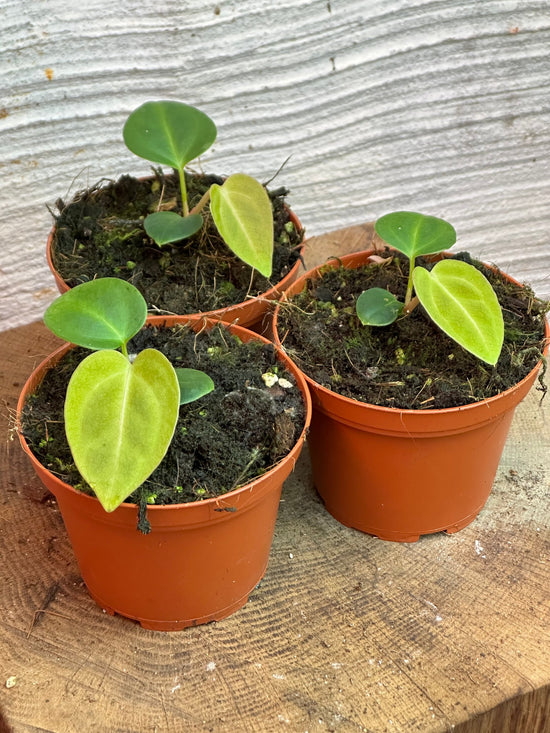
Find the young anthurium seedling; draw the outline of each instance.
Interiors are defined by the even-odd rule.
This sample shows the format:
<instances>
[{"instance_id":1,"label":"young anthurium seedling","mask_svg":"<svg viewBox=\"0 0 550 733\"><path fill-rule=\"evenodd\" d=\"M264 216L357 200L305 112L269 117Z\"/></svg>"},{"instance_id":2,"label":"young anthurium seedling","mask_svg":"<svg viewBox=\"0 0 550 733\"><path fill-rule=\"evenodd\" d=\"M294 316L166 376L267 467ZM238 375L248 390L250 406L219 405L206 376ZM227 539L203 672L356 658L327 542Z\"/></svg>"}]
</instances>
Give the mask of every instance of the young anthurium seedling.
<instances>
[{"instance_id":1,"label":"young anthurium seedling","mask_svg":"<svg viewBox=\"0 0 550 733\"><path fill-rule=\"evenodd\" d=\"M241 259L266 277L271 276L273 249L273 219L271 203L264 187L253 178L244 174L231 175L221 187L214 183L194 209L189 211L184 171L186 165L206 151L215 141L217 132L214 122L204 113L192 106L174 101L145 102L128 117L123 130L123 138L128 148L137 155L150 161L171 166L178 171L183 209L182 216L172 211L158 211L146 217L144 224L147 234L160 246L185 239L198 232L204 223L200 213L211 197L211 215L217 228L228 247Z\"/></svg>"},{"instance_id":2,"label":"young anthurium seedling","mask_svg":"<svg viewBox=\"0 0 550 733\"><path fill-rule=\"evenodd\" d=\"M180 405L195 400L213 390L214 384L208 375L193 369L176 369L160 351L149 348L130 359L127 347L128 342L144 325L147 313L146 303L137 289L126 281L116 278L103 278L82 284L66 292L52 303L45 313L44 321L48 328L61 338L94 351L81 362L72 375L67 390L64 413L66 435L77 468L93 490L106 511L113 511L148 478L164 457L174 434Z\"/></svg>"},{"instance_id":3,"label":"young anthurium seedling","mask_svg":"<svg viewBox=\"0 0 550 733\"><path fill-rule=\"evenodd\" d=\"M375 230L382 239L409 258L409 277L405 302L401 303L392 293L380 288L373 288L363 292L359 297L356 304L357 315L364 325L383 326L391 324L402 314L407 315L420 302L432 320L451 338L472 354L491 365L495 365L500 355L504 336L504 326L501 308L495 293L487 279L473 266L458 260L444 259L437 263L430 271L415 265L416 256L441 253L456 242L456 234L454 228L444 220L412 212L395 212L382 217L375 223Z\"/></svg>"}]
</instances>

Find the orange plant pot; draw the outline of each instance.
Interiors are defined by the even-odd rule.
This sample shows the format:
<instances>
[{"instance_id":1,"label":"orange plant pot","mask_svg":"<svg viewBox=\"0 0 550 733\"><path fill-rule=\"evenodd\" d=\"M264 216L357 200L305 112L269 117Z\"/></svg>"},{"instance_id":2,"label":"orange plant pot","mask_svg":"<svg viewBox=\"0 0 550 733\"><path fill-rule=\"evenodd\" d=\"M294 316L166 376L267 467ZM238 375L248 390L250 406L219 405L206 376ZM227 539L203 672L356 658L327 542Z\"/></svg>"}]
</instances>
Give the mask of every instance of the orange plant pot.
<instances>
[{"instance_id":1,"label":"orange plant pot","mask_svg":"<svg viewBox=\"0 0 550 733\"><path fill-rule=\"evenodd\" d=\"M490 493L515 408L526 395L536 379L540 362L520 383L494 397L461 407L425 411L390 408L372 405L341 396L325 388L305 375L312 394L313 414L308 442L315 485L329 512L341 523L386 540L414 542L422 535L441 531L456 532L474 520L485 504ZM302 291L307 279L320 279L323 267L318 267L302 276L286 293L282 300ZM343 256L338 263L354 269L365 264L374 250ZM278 305L274 315L274 332L276 344L281 345L277 331ZM546 322L546 338L550 337L550 327Z\"/></svg>"},{"instance_id":2,"label":"orange plant pot","mask_svg":"<svg viewBox=\"0 0 550 733\"><path fill-rule=\"evenodd\" d=\"M264 293L228 307L194 314L177 314L187 316L191 318L203 317L229 323L237 323L241 326L262 334L267 332L270 328L270 318L273 305L293 283L297 280L302 262L299 258L288 273L277 283ZM58 291L62 294L70 289L53 264L52 248L55 229L54 225L48 237L46 248L46 256L48 265L54 277ZM166 315L148 315L147 322L154 325L162 325L166 320ZM290 219L298 231L302 230L301 222L293 211L289 210ZM304 242L300 246L300 253L303 249Z\"/></svg>"},{"instance_id":3,"label":"orange plant pot","mask_svg":"<svg viewBox=\"0 0 550 733\"><path fill-rule=\"evenodd\" d=\"M147 507L151 530L146 536L137 530L138 506L125 502L112 513L105 512L97 500L76 490L56 477L37 460L19 430L21 444L43 484L55 495L84 581L95 602L110 614L117 613L138 621L145 628L163 631L172 631L225 618L243 606L266 571L283 482L290 474L301 451L311 416L311 403L305 379L282 351L278 357L294 377L303 397L306 413L305 426L291 452L266 473L247 485L214 499L176 505ZM35 369L24 386L17 407L18 424L25 401L40 383L47 371L72 347L65 344ZM237 326L227 327L244 341L256 339L269 343L266 339ZM204 326L205 319L193 323L196 330ZM179 317L179 323L193 320Z\"/></svg>"}]
</instances>

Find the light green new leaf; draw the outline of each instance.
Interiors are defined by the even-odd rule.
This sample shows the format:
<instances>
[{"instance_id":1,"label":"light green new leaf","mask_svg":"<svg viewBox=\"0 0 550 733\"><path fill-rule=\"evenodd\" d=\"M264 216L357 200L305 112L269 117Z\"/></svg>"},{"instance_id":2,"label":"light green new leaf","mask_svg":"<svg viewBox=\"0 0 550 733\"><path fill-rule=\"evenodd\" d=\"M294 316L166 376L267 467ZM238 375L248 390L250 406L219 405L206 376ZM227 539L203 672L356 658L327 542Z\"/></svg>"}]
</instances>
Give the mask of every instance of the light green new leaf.
<instances>
[{"instance_id":1,"label":"light green new leaf","mask_svg":"<svg viewBox=\"0 0 550 733\"><path fill-rule=\"evenodd\" d=\"M188 368L176 368L176 373L179 384L180 392L180 404L186 404L194 401L214 390L215 385L211 377L199 370Z\"/></svg>"},{"instance_id":2,"label":"light green new leaf","mask_svg":"<svg viewBox=\"0 0 550 733\"><path fill-rule=\"evenodd\" d=\"M173 435L179 411L179 388L175 370L163 354L153 349L146 349L139 354L132 364L118 351L101 351L93 353L80 363L70 380L65 401L65 427L67 437L77 468L93 490L106 511L112 511L146 480L165 455Z\"/></svg>"},{"instance_id":3,"label":"light green new leaf","mask_svg":"<svg viewBox=\"0 0 550 733\"><path fill-rule=\"evenodd\" d=\"M401 211L388 214L378 219L375 224L375 229L378 235L387 243L410 258L413 259L420 255L434 254L442 251L452 246L456 241L456 233L452 225L442 219L413 212Z\"/></svg>"},{"instance_id":4,"label":"light green new leaf","mask_svg":"<svg viewBox=\"0 0 550 733\"><path fill-rule=\"evenodd\" d=\"M372 288L361 293L356 303L356 311L360 320L363 325L377 326L385 326L394 322L400 314L403 308L403 304L391 293L381 288Z\"/></svg>"},{"instance_id":5,"label":"light green new leaf","mask_svg":"<svg viewBox=\"0 0 550 733\"><path fill-rule=\"evenodd\" d=\"M147 160L170 166L182 171L184 166L207 150L215 141L217 133L216 126L209 116L192 106L177 101L152 101L145 103L132 112L125 123L123 130L124 141L128 148L137 155Z\"/></svg>"},{"instance_id":6,"label":"light green new leaf","mask_svg":"<svg viewBox=\"0 0 550 733\"><path fill-rule=\"evenodd\" d=\"M211 202L210 206L212 217L219 232L229 248L242 260L268 278L271 276L273 251L273 214L270 200L265 188L253 178L244 174L234 174L227 179L222 186L215 184L211 185Z\"/></svg>"},{"instance_id":7,"label":"light green new leaf","mask_svg":"<svg viewBox=\"0 0 550 733\"><path fill-rule=\"evenodd\" d=\"M183 217L176 213L171 211L160 211L151 214L144 219L144 227L147 234L160 246L181 240L189 237L195 233L202 227L203 219L200 214L193 214Z\"/></svg>"},{"instance_id":8,"label":"light green new leaf","mask_svg":"<svg viewBox=\"0 0 550 733\"><path fill-rule=\"evenodd\" d=\"M495 365L498 360L502 347L504 335L504 326L502 313L497 297L487 279L473 266L458 260L446 259L436 264L431 272L419 267L414 270L413 276L415 291L422 305L432 319L444 332L472 354L491 365Z\"/></svg>"},{"instance_id":9,"label":"light green new leaf","mask_svg":"<svg viewBox=\"0 0 550 733\"><path fill-rule=\"evenodd\" d=\"M55 300L48 308L44 316L44 322L51 331L63 339L77 345L92 349L118 349L139 331L145 322L147 314L147 305L142 295L133 285L119 278L101 278L77 286L69 290Z\"/></svg>"}]
</instances>

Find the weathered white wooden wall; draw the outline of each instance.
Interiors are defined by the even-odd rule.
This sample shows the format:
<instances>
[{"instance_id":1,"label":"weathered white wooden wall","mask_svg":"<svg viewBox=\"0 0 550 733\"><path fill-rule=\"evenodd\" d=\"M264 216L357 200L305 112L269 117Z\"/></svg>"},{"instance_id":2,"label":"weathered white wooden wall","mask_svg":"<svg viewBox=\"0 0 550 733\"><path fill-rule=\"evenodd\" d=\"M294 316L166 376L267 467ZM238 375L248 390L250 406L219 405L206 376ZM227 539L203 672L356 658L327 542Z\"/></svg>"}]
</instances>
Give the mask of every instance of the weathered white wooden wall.
<instances>
[{"instance_id":1,"label":"weathered white wooden wall","mask_svg":"<svg viewBox=\"0 0 550 733\"><path fill-rule=\"evenodd\" d=\"M0 327L4 329L39 318L55 292L45 261L44 250L51 219L45 206L104 176L148 172L148 164L129 153L122 143L121 128L128 112L147 99L176 98L196 105L211 115L219 127L218 142L202 161L203 169L222 173L243 170L265 181L291 156L278 181L291 188L290 202L312 235L371 219L399 207L447 217L459 231L459 244L534 285L539 295L550 296L550 7L547 0L195 0L137 1L0 0Z\"/></svg>"}]
</instances>

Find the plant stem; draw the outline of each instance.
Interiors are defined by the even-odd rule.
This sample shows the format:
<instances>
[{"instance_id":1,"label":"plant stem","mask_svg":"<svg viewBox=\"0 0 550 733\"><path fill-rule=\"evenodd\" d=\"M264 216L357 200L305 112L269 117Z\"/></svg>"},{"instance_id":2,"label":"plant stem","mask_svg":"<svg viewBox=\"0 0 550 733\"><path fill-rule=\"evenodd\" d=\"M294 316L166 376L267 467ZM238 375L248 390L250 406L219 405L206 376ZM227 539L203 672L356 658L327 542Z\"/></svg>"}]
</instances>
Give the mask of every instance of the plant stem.
<instances>
[{"instance_id":1,"label":"plant stem","mask_svg":"<svg viewBox=\"0 0 550 733\"><path fill-rule=\"evenodd\" d=\"M127 358L128 358L128 355L127 344L125 341L121 346L121 351L123 355Z\"/></svg>"},{"instance_id":2,"label":"plant stem","mask_svg":"<svg viewBox=\"0 0 550 733\"><path fill-rule=\"evenodd\" d=\"M411 300L413 288L413 274L415 263L415 257L411 257L409 264L409 275L406 296L404 305L407 306Z\"/></svg>"},{"instance_id":3,"label":"plant stem","mask_svg":"<svg viewBox=\"0 0 550 733\"><path fill-rule=\"evenodd\" d=\"M248 463L241 472L235 481L233 485L232 490L238 487L239 485L244 479L247 473L254 463L257 461L261 454L260 448L256 447L251 450L251 457Z\"/></svg>"},{"instance_id":4,"label":"plant stem","mask_svg":"<svg viewBox=\"0 0 550 733\"><path fill-rule=\"evenodd\" d=\"M181 198L182 196L183 213L186 217L189 213L187 198L187 194L185 181L184 170L183 168L179 168L178 171L180 184Z\"/></svg>"},{"instance_id":5,"label":"plant stem","mask_svg":"<svg viewBox=\"0 0 550 733\"><path fill-rule=\"evenodd\" d=\"M206 204L210 198L210 187L203 195L200 200L193 208L190 213L193 214L197 214L201 212Z\"/></svg>"},{"instance_id":6,"label":"plant stem","mask_svg":"<svg viewBox=\"0 0 550 733\"><path fill-rule=\"evenodd\" d=\"M404 306L403 313L405 315L409 315L419 304L419 298L416 296L410 300L408 304Z\"/></svg>"}]
</instances>

